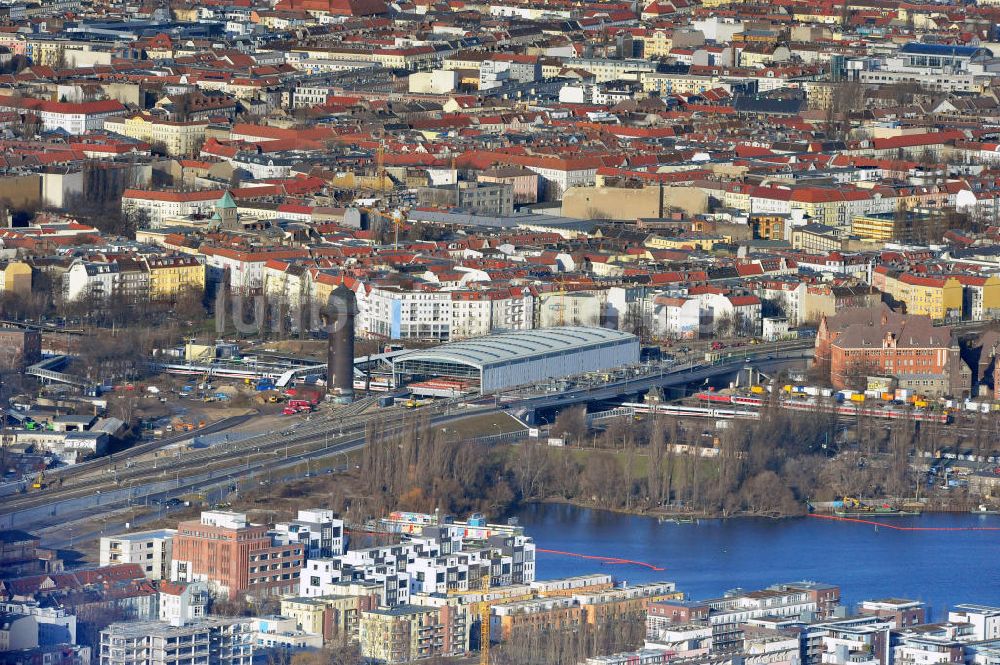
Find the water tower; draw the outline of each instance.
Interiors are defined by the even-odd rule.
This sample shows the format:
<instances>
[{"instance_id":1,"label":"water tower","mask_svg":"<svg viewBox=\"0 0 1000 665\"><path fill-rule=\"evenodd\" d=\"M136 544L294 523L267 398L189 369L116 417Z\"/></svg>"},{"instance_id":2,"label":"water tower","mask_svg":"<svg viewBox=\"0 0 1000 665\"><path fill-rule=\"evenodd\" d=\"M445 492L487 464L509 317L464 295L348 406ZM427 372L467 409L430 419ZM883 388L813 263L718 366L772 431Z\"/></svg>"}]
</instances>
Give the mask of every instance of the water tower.
<instances>
[{"instance_id":1,"label":"water tower","mask_svg":"<svg viewBox=\"0 0 1000 665\"><path fill-rule=\"evenodd\" d=\"M327 384L328 393L334 395L336 401L342 403L352 402L354 395L354 362L355 318L358 312L355 293L342 282L330 295L326 310L326 320L328 335L328 361Z\"/></svg>"}]
</instances>

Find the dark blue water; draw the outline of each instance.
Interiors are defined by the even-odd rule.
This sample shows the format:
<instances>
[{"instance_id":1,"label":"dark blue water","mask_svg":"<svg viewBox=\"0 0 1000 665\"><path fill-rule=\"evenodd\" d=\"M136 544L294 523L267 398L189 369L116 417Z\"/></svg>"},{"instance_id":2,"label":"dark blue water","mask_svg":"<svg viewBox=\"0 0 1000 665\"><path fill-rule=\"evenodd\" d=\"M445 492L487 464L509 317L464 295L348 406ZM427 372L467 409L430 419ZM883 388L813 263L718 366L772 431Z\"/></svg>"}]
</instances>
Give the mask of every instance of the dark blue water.
<instances>
[{"instance_id":1,"label":"dark blue water","mask_svg":"<svg viewBox=\"0 0 1000 665\"><path fill-rule=\"evenodd\" d=\"M539 548L644 561L666 569L663 573L632 565L616 565L546 553L537 554L537 578L542 579L605 571L631 583L668 580L695 599L717 596L732 588L756 589L778 582L811 580L840 585L845 602L892 597L927 601L935 618L941 618L949 607L964 601L1000 605L1000 515L930 514L917 517L882 518L885 524L924 527L994 527L998 531L928 531L904 532L858 524L836 523L812 518L703 520L697 525L660 524L656 519L552 504L527 505L516 516Z\"/></svg>"}]
</instances>

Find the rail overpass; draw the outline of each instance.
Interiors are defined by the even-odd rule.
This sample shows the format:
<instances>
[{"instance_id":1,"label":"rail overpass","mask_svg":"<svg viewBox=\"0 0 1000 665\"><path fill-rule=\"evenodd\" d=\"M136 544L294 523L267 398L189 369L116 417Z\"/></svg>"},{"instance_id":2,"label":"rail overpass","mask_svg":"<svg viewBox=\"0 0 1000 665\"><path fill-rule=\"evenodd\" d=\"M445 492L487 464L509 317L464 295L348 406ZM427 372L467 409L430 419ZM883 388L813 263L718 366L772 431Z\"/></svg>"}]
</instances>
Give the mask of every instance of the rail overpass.
<instances>
[{"instance_id":1,"label":"rail overpass","mask_svg":"<svg viewBox=\"0 0 1000 665\"><path fill-rule=\"evenodd\" d=\"M557 411L572 405L605 402L618 402L629 401L655 388L665 389L678 388L737 375L746 365L765 372L799 366L804 369L806 361L813 357L813 346L806 346L771 352L766 355L749 352L722 359L712 364L699 363L695 361L655 372L633 377L628 376L595 385L533 395L504 394L494 398L497 403L504 406L510 413L530 424L537 424L537 417L540 412Z\"/></svg>"}]
</instances>

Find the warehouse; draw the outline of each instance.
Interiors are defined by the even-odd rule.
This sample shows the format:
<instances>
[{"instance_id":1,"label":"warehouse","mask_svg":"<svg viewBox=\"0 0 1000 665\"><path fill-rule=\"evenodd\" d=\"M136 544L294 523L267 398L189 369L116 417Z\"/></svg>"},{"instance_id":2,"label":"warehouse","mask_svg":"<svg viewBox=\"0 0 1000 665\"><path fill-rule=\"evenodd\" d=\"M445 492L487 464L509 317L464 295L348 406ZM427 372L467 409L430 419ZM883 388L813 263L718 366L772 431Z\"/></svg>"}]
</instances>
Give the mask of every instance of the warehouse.
<instances>
[{"instance_id":1,"label":"warehouse","mask_svg":"<svg viewBox=\"0 0 1000 665\"><path fill-rule=\"evenodd\" d=\"M462 391L475 390L486 393L517 386L639 363L640 343L635 335L604 328L572 326L503 333L457 342L447 343L434 348L402 354L392 361L397 385L441 380L454 381L462 386Z\"/></svg>"}]
</instances>

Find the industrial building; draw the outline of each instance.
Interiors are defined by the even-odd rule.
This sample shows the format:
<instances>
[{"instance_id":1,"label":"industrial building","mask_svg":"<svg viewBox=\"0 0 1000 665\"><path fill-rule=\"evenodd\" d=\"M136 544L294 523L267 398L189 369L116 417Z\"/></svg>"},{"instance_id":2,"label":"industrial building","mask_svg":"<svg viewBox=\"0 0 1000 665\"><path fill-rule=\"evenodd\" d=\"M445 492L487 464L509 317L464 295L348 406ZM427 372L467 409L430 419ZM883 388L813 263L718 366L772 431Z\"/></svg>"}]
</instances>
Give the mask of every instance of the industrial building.
<instances>
[{"instance_id":1,"label":"industrial building","mask_svg":"<svg viewBox=\"0 0 1000 665\"><path fill-rule=\"evenodd\" d=\"M640 341L635 335L605 328L568 326L503 333L459 342L447 343L434 348L402 354L393 360L393 371L397 385L442 379L457 382L464 390L477 390L488 393L512 387L638 363L640 354Z\"/></svg>"}]
</instances>

